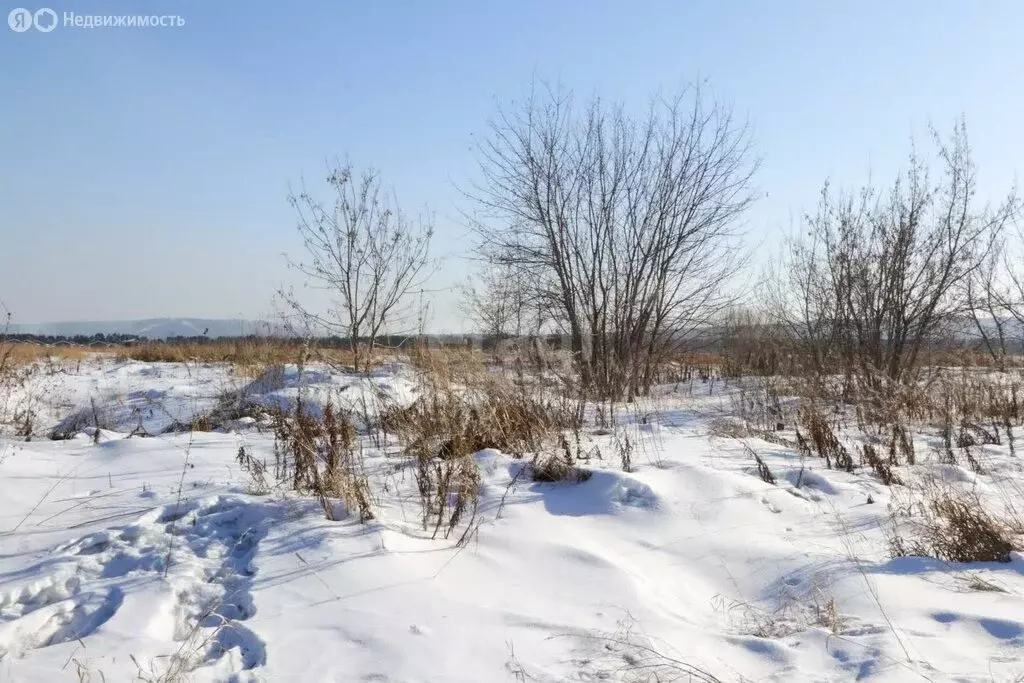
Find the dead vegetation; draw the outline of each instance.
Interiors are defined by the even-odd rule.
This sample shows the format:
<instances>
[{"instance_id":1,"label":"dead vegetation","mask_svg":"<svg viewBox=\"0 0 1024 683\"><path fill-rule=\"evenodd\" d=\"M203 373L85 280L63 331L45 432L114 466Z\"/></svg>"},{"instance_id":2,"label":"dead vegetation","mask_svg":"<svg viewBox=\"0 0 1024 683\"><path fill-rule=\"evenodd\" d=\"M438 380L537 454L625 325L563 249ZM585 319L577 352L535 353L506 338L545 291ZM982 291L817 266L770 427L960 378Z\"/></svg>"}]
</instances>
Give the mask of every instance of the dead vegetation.
<instances>
[{"instance_id":1,"label":"dead vegetation","mask_svg":"<svg viewBox=\"0 0 1024 683\"><path fill-rule=\"evenodd\" d=\"M526 382L488 371L477 358L461 354L442 354L431 351L428 356L414 354L414 363L420 369L423 388L422 396L409 406L384 410L380 416L379 427L386 432L397 436L410 454L420 457L456 458L493 447L518 458L539 451L564 430L580 429L582 422L582 409L579 403Z\"/></svg>"},{"instance_id":2,"label":"dead vegetation","mask_svg":"<svg viewBox=\"0 0 1024 683\"><path fill-rule=\"evenodd\" d=\"M152 363L164 362L175 363L230 363L238 374L247 377L259 377L268 367L295 362L304 355L308 360L316 360L335 367L344 368L355 368L356 356L352 349L312 343L304 339L289 339L262 338L240 340L212 341L203 343L187 342L149 342L118 348L115 355L121 359ZM372 351L362 350L359 360L362 370L368 371L394 358L396 354L392 349L377 348Z\"/></svg>"},{"instance_id":3,"label":"dead vegetation","mask_svg":"<svg viewBox=\"0 0 1024 683\"><path fill-rule=\"evenodd\" d=\"M371 490L364 465L362 447L351 415L328 404L321 413L306 405L300 397L292 409L273 412L274 446L274 459L272 467L243 447L239 449L236 460L250 478L250 492L262 495L273 490L288 490L316 497L328 519L335 521L355 512L361 521L373 519Z\"/></svg>"},{"instance_id":4,"label":"dead vegetation","mask_svg":"<svg viewBox=\"0 0 1024 683\"><path fill-rule=\"evenodd\" d=\"M902 480L893 470L893 462L891 458L888 461L881 458L872 444L868 443L861 446L862 456L862 463L870 466L880 481L887 486L891 486L895 484L902 484Z\"/></svg>"},{"instance_id":5,"label":"dead vegetation","mask_svg":"<svg viewBox=\"0 0 1024 683\"><path fill-rule=\"evenodd\" d=\"M535 455L530 465L529 472L533 481L550 483L563 482L579 483L587 480L590 476L590 472L586 469L579 466L569 450L562 450L558 452L546 452Z\"/></svg>"},{"instance_id":6,"label":"dead vegetation","mask_svg":"<svg viewBox=\"0 0 1024 683\"><path fill-rule=\"evenodd\" d=\"M801 450L809 454L813 453L824 460L828 469L836 468L849 472L854 472L854 462L848 450L838 436L836 428L818 409L813 403L807 402L802 405L797 414L800 425L804 430L803 434L797 426L796 434Z\"/></svg>"},{"instance_id":7,"label":"dead vegetation","mask_svg":"<svg viewBox=\"0 0 1024 683\"><path fill-rule=\"evenodd\" d=\"M925 482L909 493L906 500L893 506L888 533L890 551L893 557L917 556L930 557L949 562L1009 562L1011 552L1018 548L1015 531L1005 517L994 511L974 492L932 480Z\"/></svg>"},{"instance_id":8,"label":"dead vegetation","mask_svg":"<svg viewBox=\"0 0 1024 683\"><path fill-rule=\"evenodd\" d=\"M67 345L52 345L48 346L23 342L6 342L0 341L0 372L36 362L50 360L61 362L77 362L104 353L104 349L85 346Z\"/></svg>"},{"instance_id":9,"label":"dead vegetation","mask_svg":"<svg viewBox=\"0 0 1024 683\"><path fill-rule=\"evenodd\" d=\"M759 478L767 484L776 485L776 478L763 458L745 442L743 442L744 449L752 456L755 462Z\"/></svg>"},{"instance_id":10,"label":"dead vegetation","mask_svg":"<svg viewBox=\"0 0 1024 683\"><path fill-rule=\"evenodd\" d=\"M237 460L250 477L250 491L263 494L277 489L316 496L329 519L340 517L335 501L364 521L373 517L373 494L361 453L366 444L402 456L414 478L421 511L422 528L433 537L451 538L458 528L460 545L472 535L480 498L480 475L474 455L485 449L497 449L516 458L531 457L531 476L538 481L580 481L588 475L575 461L583 458L579 447L582 405L482 366L480 354L423 350L414 353L420 389L418 398L410 404L397 404L381 394L370 400L358 414L341 411L328 404L322 411L302 397L289 410L271 412L276 445L272 464L257 458L249 449L241 448ZM190 429L205 429L250 410L251 405L227 395L218 409L186 426ZM573 433L576 450L569 444Z\"/></svg>"},{"instance_id":11,"label":"dead vegetation","mask_svg":"<svg viewBox=\"0 0 1024 683\"><path fill-rule=\"evenodd\" d=\"M884 390L872 391L872 381L852 379L841 374L821 375L806 367L795 376L748 376L741 379L732 399L734 417L717 419L712 425L713 435L737 439L759 438L779 444L771 423L778 419L779 427L791 422L802 464L823 460L825 467L852 472L858 467L868 468L881 484L894 489L887 540L892 557L925 556L948 562L1007 562L1012 551L1021 547L1020 487L1014 479L997 471L999 465L991 461L994 449L1001 448L1015 458L1017 434L1024 422L1024 374L1007 359L1000 372L984 366L915 367L910 374L914 381L887 382ZM986 477L984 486L967 486L958 470ZM767 483L769 474L753 453L758 475ZM936 470L930 468L951 466L958 469ZM922 449L921 440L931 445Z\"/></svg>"},{"instance_id":12,"label":"dead vegetation","mask_svg":"<svg viewBox=\"0 0 1024 683\"><path fill-rule=\"evenodd\" d=\"M627 683L667 683L671 682L710 683L721 683L721 680L705 669L692 663L669 642L652 638L640 624L628 613L618 623L615 632L581 637L597 646L595 654L585 660L586 665L591 669L598 680L615 680ZM509 668L519 674L516 680L527 680L527 672L517 661Z\"/></svg>"},{"instance_id":13,"label":"dead vegetation","mask_svg":"<svg viewBox=\"0 0 1024 683\"><path fill-rule=\"evenodd\" d=\"M576 403L485 368L476 355L421 349L413 354L415 366L419 369L423 391L416 401L405 407L387 407L381 411L376 426L386 441L389 435L395 437L412 465L420 498L423 528L436 537L442 533L447 539L461 523L468 520L467 533L473 526L479 498L479 473L473 455L484 449L497 449L519 459L534 453L531 469L534 480L562 481L583 476L565 450L557 454L552 445L564 442L564 431L578 431L581 425L581 409ZM462 543L467 537L465 532L459 539Z\"/></svg>"},{"instance_id":14,"label":"dead vegetation","mask_svg":"<svg viewBox=\"0 0 1024 683\"><path fill-rule=\"evenodd\" d=\"M771 600L770 606L766 607L741 600L733 599L720 595L714 597L713 606L725 619L731 628L739 633L767 639L785 638L813 627L821 627L836 635L841 634L845 625L827 578L814 576L806 588L792 588L787 586Z\"/></svg>"}]
</instances>

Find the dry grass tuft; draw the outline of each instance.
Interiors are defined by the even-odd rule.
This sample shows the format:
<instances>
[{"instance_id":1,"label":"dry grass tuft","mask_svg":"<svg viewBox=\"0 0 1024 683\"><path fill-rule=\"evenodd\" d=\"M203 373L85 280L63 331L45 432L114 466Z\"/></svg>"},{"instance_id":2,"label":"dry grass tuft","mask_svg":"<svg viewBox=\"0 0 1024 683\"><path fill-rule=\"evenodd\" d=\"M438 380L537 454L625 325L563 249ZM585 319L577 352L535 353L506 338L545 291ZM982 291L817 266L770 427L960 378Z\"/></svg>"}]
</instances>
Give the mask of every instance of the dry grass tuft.
<instances>
[{"instance_id":1,"label":"dry grass tuft","mask_svg":"<svg viewBox=\"0 0 1024 683\"><path fill-rule=\"evenodd\" d=\"M720 595L713 599L714 606L737 632L766 639L784 638L816 626L825 628L834 634L840 634L845 625L834 597L815 580L809 589L796 593L787 592L779 597L776 605L768 609L745 601L730 599Z\"/></svg>"},{"instance_id":2,"label":"dry grass tuft","mask_svg":"<svg viewBox=\"0 0 1024 683\"><path fill-rule=\"evenodd\" d=\"M824 459L828 468L842 469L848 472L854 472L854 462L848 451L839 439L828 420L822 414L812 402L805 402L798 411L798 421L806 433L806 438L798 428L796 433L802 449L808 452L815 451L819 457Z\"/></svg>"},{"instance_id":3,"label":"dry grass tuft","mask_svg":"<svg viewBox=\"0 0 1024 683\"><path fill-rule=\"evenodd\" d=\"M421 458L456 458L475 453L486 448L496 448L517 457L540 450L564 430L580 428L579 407L562 397L546 397L497 375L484 372L458 384L445 375L426 377L424 395L408 407L383 409L378 422L379 429L398 437L409 454Z\"/></svg>"},{"instance_id":4,"label":"dry grass tuft","mask_svg":"<svg viewBox=\"0 0 1024 683\"><path fill-rule=\"evenodd\" d=\"M861 449L862 453L862 462L870 466L881 482L887 486L891 486L895 484L902 484L902 481L892 468L892 460L886 461L881 458L872 444L864 444Z\"/></svg>"},{"instance_id":5,"label":"dry grass tuft","mask_svg":"<svg viewBox=\"0 0 1024 683\"><path fill-rule=\"evenodd\" d=\"M328 519L337 520L341 515L333 503L339 499L344 505L344 511L357 510L361 521L372 519L371 492L363 465L362 450L358 446L356 430L350 415L327 405L319 418L305 408L301 398L292 411L279 411L274 415L275 457L273 476L276 485L305 494L311 494L317 497ZM272 488L268 480L269 469L265 463L254 458L242 449L239 453L238 462L250 474L252 490L265 493Z\"/></svg>"},{"instance_id":6,"label":"dry grass tuft","mask_svg":"<svg viewBox=\"0 0 1024 683\"><path fill-rule=\"evenodd\" d=\"M532 481L549 483L560 482L568 482L577 483L588 480L591 474L588 470L578 467L568 451L563 450L557 453L537 453L531 462L529 470Z\"/></svg>"},{"instance_id":7,"label":"dry grass tuft","mask_svg":"<svg viewBox=\"0 0 1024 683\"><path fill-rule=\"evenodd\" d=\"M776 479L767 464L759 454L744 441L743 446L747 453L753 457L756 465L759 478L765 483L772 485L776 485Z\"/></svg>"},{"instance_id":8,"label":"dry grass tuft","mask_svg":"<svg viewBox=\"0 0 1024 683\"><path fill-rule=\"evenodd\" d=\"M1010 525L987 510L977 494L932 484L923 488L921 499L893 513L889 533L890 550L893 557L915 556L930 557L949 562L1009 562L1016 546Z\"/></svg>"},{"instance_id":9,"label":"dry grass tuft","mask_svg":"<svg viewBox=\"0 0 1024 683\"><path fill-rule=\"evenodd\" d=\"M473 525L478 502L480 481L474 454L488 448L498 449L521 459L530 453L540 453L570 429L579 430L581 422L579 405L559 396L551 396L539 388L486 369L483 355L467 351L424 349L412 351L413 364L419 369L423 392L418 400L406 407L383 407L376 425L386 441L388 435L396 436L414 469L422 507L424 529L437 536L443 531L446 538L468 517L467 532L459 539L462 544ZM540 455L533 462L542 471L556 477L555 468L563 459Z\"/></svg>"},{"instance_id":10,"label":"dry grass tuft","mask_svg":"<svg viewBox=\"0 0 1024 683\"><path fill-rule=\"evenodd\" d=\"M431 538L436 538L443 528L445 539L449 537L462 521L468 518L469 523L465 532L459 540L459 546L464 543L472 529L479 503L480 475L476 462L469 454L453 458L416 458L416 479L421 501L423 526L426 531L434 520Z\"/></svg>"}]
</instances>

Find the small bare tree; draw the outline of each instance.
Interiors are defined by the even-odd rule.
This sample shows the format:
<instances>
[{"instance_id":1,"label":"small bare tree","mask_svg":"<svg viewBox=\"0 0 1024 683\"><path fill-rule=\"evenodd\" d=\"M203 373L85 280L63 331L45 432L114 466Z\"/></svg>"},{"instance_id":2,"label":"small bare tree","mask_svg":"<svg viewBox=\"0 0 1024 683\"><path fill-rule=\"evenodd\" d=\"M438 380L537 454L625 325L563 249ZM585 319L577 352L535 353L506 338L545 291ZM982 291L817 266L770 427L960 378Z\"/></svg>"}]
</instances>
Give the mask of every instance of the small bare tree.
<instances>
[{"instance_id":1,"label":"small bare tree","mask_svg":"<svg viewBox=\"0 0 1024 683\"><path fill-rule=\"evenodd\" d=\"M463 291L462 312L476 324L479 332L495 340L524 335L528 329L529 306L526 289L514 271L506 272L498 270L492 270L482 273L465 287Z\"/></svg>"},{"instance_id":2,"label":"small bare tree","mask_svg":"<svg viewBox=\"0 0 1024 683\"><path fill-rule=\"evenodd\" d=\"M406 318L409 295L419 289L430 273L430 243L434 230L428 219L410 220L398 207L396 197L382 190L379 174L371 169L356 178L350 163L337 165L328 175L327 182L333 194L333 201L326 206L305 191L288 196L298 215L298 230L303 240L307 259L290 263L308 278L310 286L329 291L334 298L327 314L320 314L309 310L292 293L282 293L282 297L307 325L348 339L357 372L361 367L360 341L364 339L371 355L385 327Z\"/></svg>"},{"instance_id":3,"label":"small bare tree","mask_svg":"<svg viewBox=\"0 0 1024 683\"><path fill-rule=\"evenodd\" d=\"M1008 285L1001 277L1003 264L1002 249L994 249L990 256L978 271L966 284L966 293L970 319L981 347L987 352L1000 371L1006 371L1009 347L1014 343L1013 327L1020 324L1018 314L1023 313L1014 302L1013 287ZM1006 263L1006 270L1014 281L1012 267Z\"/></svg>"},{"instance_id":4,"label":"small bare tree","mask_svg":"<svg viewBox=\"0 0 1024 683\"><path fill-rule=\"evenodd\" d=\"M518 273L535 301L542 302L554 321L570 338L583 389L612 400L647 391L658 359L704 326L730 301L725 286L739 264L733 239L735 222L752 200L750 180L755 167L745 126L736 122L727 108L707 101L698 89L689 89L670 99L654 101L644 117L634 119L622 108L596 99L581 109L574 106L572 92L546 89L513 110L500 112L480 153L481 181L471 194L478 209L475 219L481 257L491 266Z\"/></svg>"}]
</instances>

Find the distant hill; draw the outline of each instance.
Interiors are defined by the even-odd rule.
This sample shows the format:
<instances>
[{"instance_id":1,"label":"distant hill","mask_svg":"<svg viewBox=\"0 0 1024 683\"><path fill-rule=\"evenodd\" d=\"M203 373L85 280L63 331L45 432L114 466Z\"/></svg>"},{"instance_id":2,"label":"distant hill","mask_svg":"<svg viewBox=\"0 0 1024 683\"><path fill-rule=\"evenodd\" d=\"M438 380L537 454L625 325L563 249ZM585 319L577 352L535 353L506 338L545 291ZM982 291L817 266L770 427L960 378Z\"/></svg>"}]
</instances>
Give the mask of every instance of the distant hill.
<instances>
[{"instance_id":1,"label":"distant hill","mask_svg":"<svg viewBox=\"0 0 1024 683\"><path fill-rule=\"evenodd\" d=\"M241 336L253 334L265 335L271 332L279 332L276 326L260 321L235 319L165 318L155 318L142 320L112 321L62 322L35 324L12 324L9 331L13 334L29 334L73 337L77 335L90 336L98 334L120 334L159 339L178 337L206 336L211 338Z\"/></svg>"}]
</instances>

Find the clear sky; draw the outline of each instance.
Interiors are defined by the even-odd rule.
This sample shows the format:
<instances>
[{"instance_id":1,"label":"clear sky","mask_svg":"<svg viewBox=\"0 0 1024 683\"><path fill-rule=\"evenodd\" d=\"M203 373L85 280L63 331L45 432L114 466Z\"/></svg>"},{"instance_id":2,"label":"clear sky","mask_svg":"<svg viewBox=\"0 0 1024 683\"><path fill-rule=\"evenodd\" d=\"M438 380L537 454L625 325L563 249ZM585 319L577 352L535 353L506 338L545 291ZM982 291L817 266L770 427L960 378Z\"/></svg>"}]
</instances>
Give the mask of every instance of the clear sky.
<instances>
[{"instance_id":1,"label":"clear sky","mask_svg":"<svg viewBox=\"0 0 1024 683\"><path fill-rule=\"evenodd\" d=\"M473 266L461 257L468 243L457 188L475 177L474 142L499 104L518 96L535 76L641 108L651 94L699 79L751 121L762 168L756 180L762 197L747 216L746 227L760 254L769 252L802 211L811 207L826 176L842 184L890 178L907 156L911 135L924 141L929 121L946 130L962 112L966 117L984 194L996 199L1024 168L1024 2L907 1L605 2L574 0L426 2L346 1L320 2L59 0L47 6L83 14L176 14L187 20L184 28L57 28L51 33L0 31L0 298L22 323L174 316L255 318L269 313L274 289L291 280L282 253L299 254L293 215L286 202L288 185L303 179L318 188L327 157L348 154L356 165L376 165L408 209L427 206L436 214L436 252L448 258L432 285L439 289L462 281ZM466 330L449 295L437 294L433 328ZM16 7L38 8L37 0L7 0L4 13Z\"/></svg>"}]
</instances>

